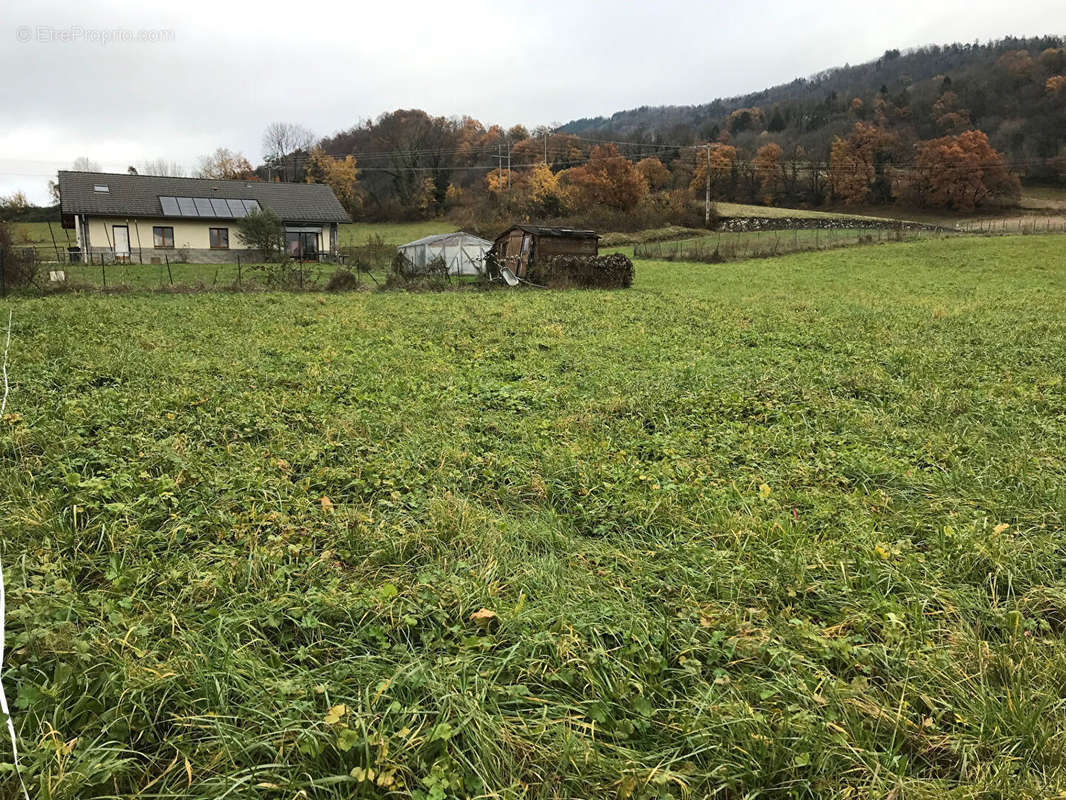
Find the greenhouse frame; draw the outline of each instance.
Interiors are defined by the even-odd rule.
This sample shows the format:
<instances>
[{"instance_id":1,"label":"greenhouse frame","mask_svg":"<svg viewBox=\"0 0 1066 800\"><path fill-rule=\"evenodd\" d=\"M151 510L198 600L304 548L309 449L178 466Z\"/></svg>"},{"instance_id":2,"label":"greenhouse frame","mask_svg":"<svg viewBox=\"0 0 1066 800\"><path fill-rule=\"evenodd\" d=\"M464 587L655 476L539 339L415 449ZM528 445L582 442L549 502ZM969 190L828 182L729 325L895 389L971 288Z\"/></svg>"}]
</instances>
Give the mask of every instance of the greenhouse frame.
<instances>
[{"instance_id":1,"label":"greenhouse frame","mask_svg":"<svg viewBox=\"0 0 1066 800\"><path fill-rule=\"evenodd\" d=\"M397 251L405 256L416 272L424 272L428 265L438 257L442 258L450 275L480 275L485 273L485 257L492 246L491 242L465 232L456 232L427 236L400 246Z\"/></svg>"}]
</instances>

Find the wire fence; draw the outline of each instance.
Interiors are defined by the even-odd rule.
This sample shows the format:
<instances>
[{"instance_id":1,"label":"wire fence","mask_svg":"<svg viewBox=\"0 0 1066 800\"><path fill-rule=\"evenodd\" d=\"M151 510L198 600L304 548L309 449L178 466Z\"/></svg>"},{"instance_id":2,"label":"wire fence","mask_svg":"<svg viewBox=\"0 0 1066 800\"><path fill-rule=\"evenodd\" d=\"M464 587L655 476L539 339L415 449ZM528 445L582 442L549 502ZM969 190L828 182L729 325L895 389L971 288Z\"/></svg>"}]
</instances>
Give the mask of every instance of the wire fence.
<instances>
[{"instance_id":1,"label":"wire fence","mask_svg":"<svg viewBox=\"0 0 1066 800\"><path fill-rule=\"evenodd\" d=\"M794 252L824 250L861 245L979 235L998 236L1066 233L1066 217L1047 217L973 221L948 228L913 226L840 228L836 227L747 231L737 232L723 231L698 238L637 244L633 249L633 258L676 261L719 262L773 256Z\"/></svg>"},{"instance_id":2,"label":"wire fence","mask_svg":"<svg viewBox=\"0 0 1066 800\"><path fill-rule=\"evenodd\" d=\"M680 261L720 262L772 256L795 252L825 250L858 245L915 240L963 235L950 230L863 228L846 229L834 228L813 228L742 232L721 232L694 239L637 244L633 250L633 258Z\"/></svg>"},{"instance_id":3,"label":"wire fence","mask_svg":"<svg viewBox=\"0 0 1066 800\"><path fill-rule=\"evenodd\" d=\"M1031 235L1057 233L1066 233L1066 216L1054 216L1040 217L1030 216L982 220L958 223L955 229L966 232L988 235Z\"/></svg>"},{"instance_id":4,"label":"wire fence","mask_svg":"<svg viewBox=\"0 0 1066 800\"><path fill-rule=\"evenodd\" d=\"M238 258L231 262L209 264L173 262L166 256L158 263L147 264L102 258L92 261L61 262L39 258L23 247L6 254L0 251L0 296L14 292L39 295L67 291L102 291L119 292L133 290L185 291L250 291L272 289L312 291L328 288L332 279L340 273L349 289L365 284L373 285L380 279L358 265L352 269L340 262L286 260L271 262L254 261L250 263Z\"/></svg>"}]
</instances>

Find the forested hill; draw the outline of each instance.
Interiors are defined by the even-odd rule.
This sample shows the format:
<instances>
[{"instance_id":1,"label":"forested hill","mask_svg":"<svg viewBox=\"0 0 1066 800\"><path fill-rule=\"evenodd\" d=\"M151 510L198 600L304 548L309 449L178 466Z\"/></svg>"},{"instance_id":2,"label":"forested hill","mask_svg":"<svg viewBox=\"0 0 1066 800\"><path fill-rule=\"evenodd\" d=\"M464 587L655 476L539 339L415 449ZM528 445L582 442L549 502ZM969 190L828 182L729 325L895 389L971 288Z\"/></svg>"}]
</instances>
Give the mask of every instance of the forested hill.
<instances>
[{"instance_id":1,"label":"forested hill","mask_svg":"<svg viewBox=\"0 0 1066 800\"><path fill-rule=\"evenodd\" d=\"M874 116L876 103L905 118L917 139L926 139L971 127L985 131L995 147L1006 154L1013 164L1055 156L1066 140L1066 90L1054 81L1066 72L1066 53L1061 35L1033 38L1007 38L993 42L922 47L906 51L890 50L872 62L829 69L816 75L742 96L720 99L703 105L643 107L604 117L577 119L560 128L560 132L682 144L718 139L727 131L733 144L742 146L753 136L768 135L787 148L800 144L811 156L827 153L834 135L845 135L858 119Z\"/></svg>"}]
</instances>

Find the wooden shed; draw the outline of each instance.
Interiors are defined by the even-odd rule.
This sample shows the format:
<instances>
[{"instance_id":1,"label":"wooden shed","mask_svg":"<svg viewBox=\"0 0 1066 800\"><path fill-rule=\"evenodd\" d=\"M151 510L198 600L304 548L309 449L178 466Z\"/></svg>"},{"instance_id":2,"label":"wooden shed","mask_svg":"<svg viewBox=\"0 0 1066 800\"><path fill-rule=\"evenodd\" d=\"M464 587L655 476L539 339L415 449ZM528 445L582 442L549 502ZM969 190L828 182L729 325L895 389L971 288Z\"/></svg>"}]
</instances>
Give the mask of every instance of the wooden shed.
<instances>
[{"instance_id":1,"label":"wooden shed","mask_svg":"<svg viewBox=\"0 0 1066 800\"><path fill-rule=\"evenodd\" d=\"M558 255L598 256L598 241L600 237L594 231L520 224L513 226L497 236L490 252L495 255L498 265L509 268L516 276L525 277L531 264L537 259Z\"/></svg>"}]
</instances>

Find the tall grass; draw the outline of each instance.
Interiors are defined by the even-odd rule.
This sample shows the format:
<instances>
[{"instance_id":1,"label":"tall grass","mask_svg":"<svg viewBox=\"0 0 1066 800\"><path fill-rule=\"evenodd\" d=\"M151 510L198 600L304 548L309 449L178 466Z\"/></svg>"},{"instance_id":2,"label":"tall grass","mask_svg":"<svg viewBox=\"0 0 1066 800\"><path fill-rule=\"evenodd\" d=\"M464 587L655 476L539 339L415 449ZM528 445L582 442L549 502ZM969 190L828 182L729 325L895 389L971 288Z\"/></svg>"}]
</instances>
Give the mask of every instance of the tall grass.
<instances>
[{"instance_id":1,"label":"tall grass","mask_svg":"<svg viewBox=\"0 0 1066 800\"><path fill-rule=\"evenodd\" d=\"M5 674L32 789L39 798L486 797L1047 797L1066 789L1066 642L1066 394L1066 271L1057 237L929 241L722 265L641 262L631 291L314 295L88 295L14 300L11 398L0 431L0 545L8 581L10 655ZM0 797L14 797L18 781L0 765Z\"/></svg>"}]
</instances>

